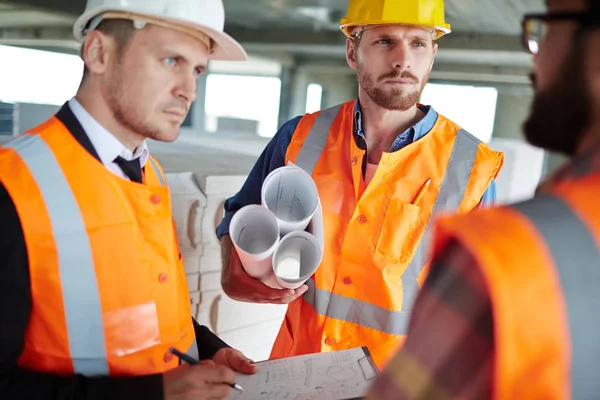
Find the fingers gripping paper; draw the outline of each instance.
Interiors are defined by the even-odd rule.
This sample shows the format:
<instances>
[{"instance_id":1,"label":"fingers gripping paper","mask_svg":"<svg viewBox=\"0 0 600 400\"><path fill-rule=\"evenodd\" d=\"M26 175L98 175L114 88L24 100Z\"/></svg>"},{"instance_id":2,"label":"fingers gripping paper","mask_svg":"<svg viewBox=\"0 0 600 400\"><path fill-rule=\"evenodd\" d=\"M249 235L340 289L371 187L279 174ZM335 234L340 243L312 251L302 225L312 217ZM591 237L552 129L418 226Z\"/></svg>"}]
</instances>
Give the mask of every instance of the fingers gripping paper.
<instances>
[{"instance_id":1,"label":"fingers gripping paper","mask_svg":"<svg viewBox=\"0 0 600 400\"><path fill-rule=\"evenodd\" d=\"M311 354L256 363L257 371L254 375L238 374L235 381L244 388L244 392L232 392L227 400L346 400L362 398L367 392L377 376L378 372L367 348L363 347L334 352Z\"/></svg>"}]
</instances>

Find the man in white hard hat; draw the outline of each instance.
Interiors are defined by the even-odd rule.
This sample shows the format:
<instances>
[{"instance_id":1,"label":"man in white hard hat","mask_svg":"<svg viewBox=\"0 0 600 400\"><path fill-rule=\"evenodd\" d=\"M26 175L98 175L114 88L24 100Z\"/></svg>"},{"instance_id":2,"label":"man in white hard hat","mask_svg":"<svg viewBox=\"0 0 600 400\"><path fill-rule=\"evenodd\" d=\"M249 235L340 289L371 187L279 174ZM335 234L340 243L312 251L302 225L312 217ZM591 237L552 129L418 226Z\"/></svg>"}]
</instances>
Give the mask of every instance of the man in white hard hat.
<instances>
[{"instance_id":1,"label":"man in white hard hat","mask_svg":"<svg viewBox=\"0 0 600 400\"><path fill-rule=\"evenodd\" d=\"M161 167L149 153L144 140L174 141L196 95L196 78L205 70L208 59L243 60L247 57L239 44L224 32L224 10L221 0L89 0L86 11L75 23L75 36L83 42L84 78L76 95L50 120L0 147L0 247L3 257L0 269L0 397L14 399L226 399L235 380L235 371L254 374L255 368L249 360L192 319L183 264L173 224L170 195ZM202 362L198 365L184 364L172 349L177 349Z\"/></svg>"}]
</instances>

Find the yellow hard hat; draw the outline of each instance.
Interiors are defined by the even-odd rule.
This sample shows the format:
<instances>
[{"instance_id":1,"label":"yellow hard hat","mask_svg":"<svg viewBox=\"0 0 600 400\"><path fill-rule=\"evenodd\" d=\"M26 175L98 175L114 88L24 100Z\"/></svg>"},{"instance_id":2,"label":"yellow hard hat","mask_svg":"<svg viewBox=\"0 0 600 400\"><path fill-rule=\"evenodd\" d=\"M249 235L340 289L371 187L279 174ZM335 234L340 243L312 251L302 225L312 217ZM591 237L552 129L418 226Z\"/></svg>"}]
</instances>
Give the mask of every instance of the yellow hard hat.
<instances>
[{"instance_id":1,"label":"yellow hard hat","mask_svg":"<svg viewBox=\"0 0 600 400\"><path fill-rule=\"evenodd\" d=\"M346 36L350 38L354 29L359 26L368 25L397 24L417 26L430 28L434 30L434 41L446 34L451 32L450 25L445 22L444 0L350 0L346 16L340 20L340 27Z\"/></svg>"}]
</instances>

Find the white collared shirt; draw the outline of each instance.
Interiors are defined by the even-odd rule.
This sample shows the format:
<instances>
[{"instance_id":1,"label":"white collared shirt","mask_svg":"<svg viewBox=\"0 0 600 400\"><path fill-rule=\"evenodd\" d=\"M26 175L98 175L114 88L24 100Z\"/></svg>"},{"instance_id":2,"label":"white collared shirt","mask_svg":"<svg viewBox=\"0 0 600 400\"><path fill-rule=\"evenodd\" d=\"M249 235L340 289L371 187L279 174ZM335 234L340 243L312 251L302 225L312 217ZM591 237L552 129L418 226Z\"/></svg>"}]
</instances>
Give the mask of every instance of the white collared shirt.
<instances>
[{"instance_id":1,"label":"white collared shirt","mask_svg":"<svg viewBox=\"0 0 600 400\"><path fill-rule=\"evenodd\" d=\"M127 148L112 134L107 130L95 119L91 116L74 97L68 103L71 110L83 128L86 133L104 166L116 175L125 179L130 179L123 172L118 164L113 161L119 156L127 160L131 160L139 157L141 167L143 168L148 160L149 156L149 152L146 141L136 148L135 153L133 153Z\"/></svg>"}]
</instances>

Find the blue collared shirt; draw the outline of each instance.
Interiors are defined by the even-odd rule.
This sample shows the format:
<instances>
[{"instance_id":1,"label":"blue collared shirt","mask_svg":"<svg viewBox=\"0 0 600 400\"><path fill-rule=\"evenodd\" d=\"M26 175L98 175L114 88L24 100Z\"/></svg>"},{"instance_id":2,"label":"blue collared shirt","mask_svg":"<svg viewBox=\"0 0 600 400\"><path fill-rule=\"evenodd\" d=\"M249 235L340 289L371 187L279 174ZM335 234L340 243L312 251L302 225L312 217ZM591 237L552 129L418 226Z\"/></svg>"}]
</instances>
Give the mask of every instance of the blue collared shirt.
<instances>
[{"instance_id":1,"label":"blue collared shirt","mask_svg":"<svg viewBox=\"0 0 600 400\"><path fill-rule=\"evenodd\" d=\"M229 233L229 226L231 218L236 211L249 204L260 204L262 183L269 173L276 169L285 165L285 156L293 135L302 116L298 116L284 124L268 144L253 167L244 184L237 194L226 200L224 205L225 215L216 231L218 238ZM397 137L393 143L389 152L395 152L412 143L427 134L434 127L439 114L430 106L420 106L420 110L425 113L425 117ZM354 132L356 140L361 148L366 148L366 139L362 124L362 116L359 101L356 101L355 111L355 127ZM496 194L496 186L493 180L481 199L480 206L489 206L495 204Z\"/></svg>"}]
</instances>

